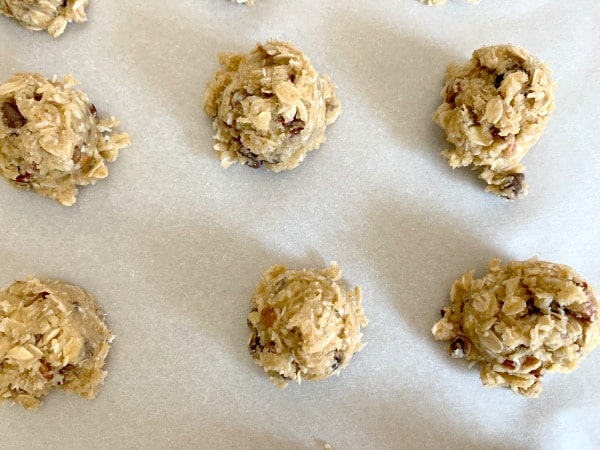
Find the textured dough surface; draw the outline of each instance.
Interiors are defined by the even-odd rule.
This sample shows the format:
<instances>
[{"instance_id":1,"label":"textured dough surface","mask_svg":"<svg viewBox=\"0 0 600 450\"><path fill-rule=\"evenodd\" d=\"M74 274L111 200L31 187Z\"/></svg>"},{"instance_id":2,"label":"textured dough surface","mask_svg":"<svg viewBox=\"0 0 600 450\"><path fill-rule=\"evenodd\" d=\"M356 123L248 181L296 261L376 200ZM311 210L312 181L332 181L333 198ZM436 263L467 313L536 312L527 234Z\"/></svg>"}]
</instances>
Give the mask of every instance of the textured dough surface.
<instances>
[{"instance_id":1,"label":"textured dough surface","mask_svg":"<svg viewBox=\"0 0 600 450\"><path fill-rule=\"evenodd\" d=\"M499 259L490 260L488 272L483 278L475 279L473 270L464 274L454 282L451 292L451 305L442 309L442 319L435 324L432 330L435 339L448 341L451 356L481 363L481 377L483 384L489 387L508 386L515 392L528 397L536 397L541 392L543 375L547 372L570 372L576 369L579 363L600 341L599 299L593 289L571 268L565 265L541 261L534 258L523 262L517 261L502 265Z\"/></svg>"},{"instance_id":2,"label":"textured dough surface","mask_svg":"<svg viewBox=\"0 0 600 450\"><path fill-rule=\"evenodd\" d=\"M290 381L321 380L335 374L348 365L352 356L362 348L360 329L368 324L361 305L361 290L357 287L350 291L340 282L342 270L333 262L328 268L319 270L288 270L283 266L277 265L266 270L252 298L252 311L248 317L248 325L251 330L248 350L258 365L262 366L274 384L284 389Z\"/></svg>"},{"instance_id":3,"label":"textured dough surface","mask_svg":"<svg viewBox=\"0 0 600 450\"><path fill-rule=\"evenodd\" d=\"M340 105L335 94L335 87L327 75L319 75L304 54L289 43L272 40L260 45L248 54L219 54L220 63L224 66L209 85L205 95L204 108L207 114L214 119L213 127L216 131L214 148L220 159L222 166L226 168L235 163L257 168L263 165L275 172L293 169L302 162L308 151L317 149L324 140L326 126L334 122L340 113Z\"/></svg>"},{"instance_id":4,"label":"textured dough surface","mask_svg":"<svg viewBox=\"0 0 600 450\"><path fill-rule=\"evenodd\" d=\"M87 20L85 9L88 5L88 0L0 0L0 13L15 19L24 27L31 30L46 30L51 36L56 37L60 36L64 31L68 23L73 22L84 22Z\"/></svg>"},{"instance_id":5,"label":"textured dough surface","mask_svg":"<svg viewBox=\"0 0 600 450\"><path fill-rule=\"evenodd\" d=\"M102 369L113 337L104 322L104 316L97 303L91 296L78 287L55 281L30 278L26 281L17 281L0 293L0 401L11 400L22 405L27 409L37 409L41 404L41 398L54 389L60 388L90 399L95 397L106 375Z\"/></svg>"},{"instance_id":6,"label":"textured dough surface","mask_svg":"<svg viewBox=\"0 0 600 450\"><path fill-rule=\"evenodd\" d=\"M64 205L71 205L76 202L77 186L92 184L109 174L104 161L112 162L117 158L119 149L128 146L131 140L127 133L114 133L112 129L120 124L114 117L98 120L96 108L84 93L73 88L78 83L69 75L61 81L53 81L35 73L19 73L0 86L0 173L16 187L33 190L40 195L53 199Z\"/></svg>"},{"instance_id":7,"label":"textured dough surface","mask_svg":"<svg viewBox=\"0 0 600 450\"><path fill-rule=\"evenodd\" d=\"M468 166L481 171L479 177L488 184L486 190L510 200L527 195L527 185L524 179L524 166L519 162L540 137L554 108L555 88L549 69L536 58L523 49L512 45L498 45L481 48L473 52L472 59L463 65L450 64L445 75L445 84L441 92L443 102L434 114L434 120L445 130L448 142L454 146L442 152L452 168Z\"/></svg>"},{"instance_id":8,"label":"textured dough surface","mask_svg":"<svg viewBox=\"0 0 600 450\"><path fill-rule=\"evenodd\" d=\"M420 2L429 6L436 6L443 5L445 4L447 0L419 0ZM481 1L479 0L467 0L470 3L477 4Z\"/></svg>"}]
</instances>

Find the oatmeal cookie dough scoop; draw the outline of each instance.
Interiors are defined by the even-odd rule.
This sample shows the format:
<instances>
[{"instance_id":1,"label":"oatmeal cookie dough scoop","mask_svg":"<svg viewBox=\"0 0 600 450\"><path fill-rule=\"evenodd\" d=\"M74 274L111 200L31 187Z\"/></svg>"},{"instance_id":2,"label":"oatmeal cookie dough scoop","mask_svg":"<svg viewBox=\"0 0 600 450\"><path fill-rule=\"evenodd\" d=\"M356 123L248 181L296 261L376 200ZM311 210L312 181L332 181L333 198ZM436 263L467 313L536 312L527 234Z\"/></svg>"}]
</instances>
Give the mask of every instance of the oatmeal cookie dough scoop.
<instances>
[{"instance_id":1,"label":"oatmeal cookie dough scoop","mask_svg":"<svg viewBox=\"0 0 600 450\"><path fill-rule=\"evenodd\" d=\"M335 94L335 88L328 75L319 75L304 53L288 43L271 40L264 44L260 44L249 54L222 54L218 57L223 67L208 86L204 101L204 108L207 114L214 119L213 127L216 131L214 148L220 159L222 166L226 168L235 163L257 168L264 164L268 169L275 172L294 169L302 162L308 151L317 149L324 140L326 127L335 121L340 112L340 105Z\"/></svg>"},{"instance_id":2,"label":"oatmeal cookie dough scoop","mask_svg":"<svg viewBox=\"0 0 600 450\"><path fill-rule=\"evenodd\" d=\"M31 279L16 282L0 293L0 401L11 400L29 409L37 409L41 404L41 398L54 389L64 389L88 399L95 397L107 373L102 370L112 337L104 321L104 315L94 298L78 287L56 281Z\"/></svg>"},{"instance_id":3,"label":"oatmeal cookie dough scoop","mask_svg":"<svg viewBox=\"0 0 600 450\"><path fill-rule=\"evenodd\" d=\"M130 136L125 133L116 133L112 130L120 123L113 117L99 120L96 108L84 93L73 88L78 83L69 75L61 81L50 80L36 73L19 73L0 86L0 173L16 187L34 191L41 195L55 200L64 205L75 204L78 186L92 184L109 174L104 161L112 162L117 158L119 149L130 145Z\"/></svg>"},{"instance_id":4,"label":"oatmeal cookie dough scoop","mask_svg":"<svg viewBox=\"0 0 600 450\"><path fill-rule=\"evenodd\" d=\"M463 65L450 64L445 75L445 84L441 92L443 102L434 114L434 120L445 130L448 141L453 147L442 152L452 168L468 166L481 172L479 177L487 183L487 191L511 200L527 195L527 185L524 179L524 167L521 160L542 135L554 107L555 85L552 81L549 69L536 58L523 49L512 45L497 45L481 48L473 52L472 59Z\"/></svg>"},{"instance_id":5,"label":"oatmeal cookie dough scoop","mask_svg":"<svg viewBox=\"0 0 600 450\"><path fill-rule=\"evenodd\" d=\"M473 278L474 270L467 272L454 282L451 292L451 305L442 309L442 318L433 327L432 332L436 340L448 341L451 356L481 363L481 379L484 385L489 387L508 386L515 392L528 397L537 397L542 389L542 379L546 372L570 372L576 369L579 363L600 342L600 303L595 291L576 273L568 266L534 259L524 261L515 261L503 265L499 259L490 260L488 272L483 278Z\"/></svg>"},{"instance_id":6,"label":"oatmeal cookie dough scoop","mask_svg":"<svg viewBox=\"0 0 600 450\"><path fill-rule=\"evenodd\" d=\"M13 18L24 27L31 30L45 30L53 37L57 37L63 34L68 23L73 22L85 22L87 19L85 9L88 5L88 0L0 0L0 13Z\"/></svg>"},{"instance_id":7,"label":"oatmeal cookie dough scoop","mask_svg":"<svg viewBox=\"0 0 600 450\"><path fill-rule=\"evenodd\" d=\"M284 389L290 380L299 382L303 380L319 381L339 372L342 368L346 367L355 353L361 350L361 328L368 324L361 305L361 290L357 287L350 291L340 282L342 270L333 262L330 267L323 269L293 271L279 265L269 268L258 285L252 299L253 310L248 317L248 325L251 330L249 342L249 352L258 365L262 366L274 384Z\"/></svg>"}]
</instances>

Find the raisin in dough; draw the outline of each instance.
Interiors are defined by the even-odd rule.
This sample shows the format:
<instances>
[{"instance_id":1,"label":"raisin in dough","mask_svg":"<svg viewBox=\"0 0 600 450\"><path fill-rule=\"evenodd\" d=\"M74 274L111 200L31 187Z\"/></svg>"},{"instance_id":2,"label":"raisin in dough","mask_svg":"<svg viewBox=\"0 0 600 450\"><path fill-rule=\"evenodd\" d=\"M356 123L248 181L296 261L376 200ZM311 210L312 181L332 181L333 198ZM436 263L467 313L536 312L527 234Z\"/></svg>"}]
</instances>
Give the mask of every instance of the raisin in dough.
<instances>
[{"instance_id":1,"label":"raisin in dough","mask_svg":"<svg viewBox=\"0 0 600 450\"><path fill-rule=\"evenodd\" d=\"M0 293L0 401L11 400L29 409L37 409L41 404L41 398L54 389L60 388L90 399L95 397L106 375L102 369L113 337L104 322L104 316L95 300L80 288L57 281L30 279L26 281L17 281Z\"/></svg>"},{"instance_id":2,"label":"raisin in dough","mask_svg":"<svg viewBox=\"0 0 600 450\"><path fill-rule=\"evenodd\" d=\"M519 162L540 137L554 108L555 87L548 68L524 49L509 44L479 48L473 54L472 59L462 66L450 64L445 75L445 84L441 92L443 102L434 115L434 120L445 130L448 141L454 146L442 153L448 160L452 168L467 166L481 171L479 177L488 184L486 190L510 200L527 195L527 185L524 179L524 166Z\"/></svg>"},{"instance_id":3,"label":"raisin in dough","mask_svg":"<svg viewBox=\"0 0 600 450\"><path fill-rule=\"evenodd\" d=\"M269 268L258 285L252 299L253 310L248 317L248 325L251 330L248 350L258 365L262 366L274 384L281 388L286 388L288 381L321 380L335 374L348 365L354 353L361 349L361 328L368 324L361 305L361 290L357 287L350 291L340 282L342 270L334 262L327 269L294 271L279 265Z\"/></svg>"},{"instance_id":4,"label":"raisin in dough","mask_svg":"<svg viewBox=\"0 0 600 450\"><path fill-rule=\"evenodd\" d=\"M435 324L432 330L435 339L448 341L450 354L456 358L464 358L481 364L481 378L484 385L489 387L508 386L516 393L535 398L541 392L543 375L547 372L570 372L576 369L579 363L600 341L600 319L598 311L600 304L596 293L583 279L568 266L533 259L522 262L513 262L503 265L499 259L492 260L489 265L488 272L483 278L475 279L473 270L464 274L454 282L451 292L451 305L442 309L442 319Z\"/></svg>"},{"instance_id":5,"label":"raisin in dough","mask_svg":"<svg viewBox=\"0 0 600 450\"><path fill-rule=\"evenodd\" d=\"M96 108L83 92L73 89L77 82L69 75L62 81L53 81L34 73L19 73L0 86L0 173L14 185L20 188L34 190L40 195L53 199L64 205L71 205L76 202L77 186L92 184L109 174L104 161L115 161L120 149L130 144L130 137L125 133L115 133L111 130L119 124L114 117L98 120Z\"/></svg>"},{"instance_id":6,"label":"raisin in dough","mask_svg":"<svg viewBox=\"0 0 600 450\"><path fill-rule=\"evenodd\" d=\"M214 147L220 159L222 166L226 168L235 163L257 168L263 165L275 172L293 169L301 163L308 151L318 148L325 139L325 127L335 121L340 112L340 105L335 94L335 87L327 75L320 76L303 53L288 43L271 40L264 44L259 44L250 54L220 54L219 59L224 68L217 72L215 79L209 84L204 101L204 110L214 119L213 126L217 143Z\"/></svg>"},{"instance_id":7,"label":"raisin in dough","mask_svg":"<svg viewBox=\"0 0 600 450\"><path fill-rule=\"evenodd\" d=\"M58 37L63 33L68 23L73 22L84 22L87 20L85 9L88 5L88 0L0 0L0 13L13 18L17 21L24 27L31 30L45 30L53 37Z\"/></svg>"}]
</instances>

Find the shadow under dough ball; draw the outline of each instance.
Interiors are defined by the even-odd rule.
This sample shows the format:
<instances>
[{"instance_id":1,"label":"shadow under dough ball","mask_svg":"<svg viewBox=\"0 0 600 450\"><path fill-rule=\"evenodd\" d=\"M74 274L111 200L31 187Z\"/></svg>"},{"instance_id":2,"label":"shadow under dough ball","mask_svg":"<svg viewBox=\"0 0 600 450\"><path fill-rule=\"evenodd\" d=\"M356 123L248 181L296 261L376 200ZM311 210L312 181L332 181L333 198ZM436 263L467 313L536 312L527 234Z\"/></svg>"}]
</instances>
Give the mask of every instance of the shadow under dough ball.
<instances>
[{"instance_id":1,"label":"shadow under dough ball","mask_svg":"<svg viewBox=\"0 0 600 450\"><path fill-rule=\"evenodd\" d=\"M84 93L73 88L78 83L69 75L61 81L50 80L36 73L19 73L0 86L0 173L16 187L36 191L40 196L48 197L68 206L75 203L78 190L77 186L93 184L109 174L104 161L112 162L117 158L119 150L129 145L131 140L127 133L114 133L112 129L120 124L115 118L98 119L96 108Z\"/></svg>"},{"instance_id":2,"label":"shadow under dough ball","mask_svg":"<svg viewBox=\"0 0 600 450\"><path fill-rule=\"evenodd\" d=\"M265 165L269 170L276 172L293 169L301 163L308 152L317 148L324 142L326 127L335 121L340 112L340 105L335 94L335 87L327 75L319 75L305 55L289 43L270 40L264 44L260 44L248 54L221 54L218 59L224 67L216 73L215 79L208 85L204 101L204 108L207 114L214 119L213 126L217 143L214 147L224 168L236 163L255 168Z\"/></svg>"},{"instance_id":3,"label":"shadow under dough ball","mask_svg":"<svg viewBox=\"0 0 600 450\"><path fill-rule=\"evenodd\" d=\"M546 372L570 372L576 369L579 363L600 342L600 303L594 290L571 268L565 265L542 261L533 258L526 261L515 261L503 265L498 258L490 261L487 275L481 278L473 278L474 270L467 272L455 281L451 290L451 305L442 309L442 318L434 325L432 332L436 340L448 341L450 355L456 358L464 358L481 364L481 380L484 385L490 387L508 386L516 393L529 397L537 397L542 390L542 379Z\"/></svg>"},{"instance_id":4,"label":"shadow under dough ball","mask_svg":"<svg viewBox=\"0 0 600 450\"><path fill-rule=\"evenodd\" d=\"M479 177L487 183L487 191L511 200L527 195L527 185L524 179L524 168L520 161L541 136L553 111L556 85L552 82L549 69L536 58L523 49L512 45L497 45L481 48L473 52L472 59L463 65L451 64L447 70L441 95L443 102L434 114L434 120L445 130L448 142L454 146L442 152L452 168L468 166L475 170L480 170Z\"/></svg>"},{"instance_id":5,"label":"shadow under dough ball","mask_svg":"<svg viewBox=\"0 0 600 450\"><path fill-rule=\"evenodd\" d=\"M95 299L78 287L55 281L30 278L26 281L17 281L0 293L0 401L11 400L29 409L37 409L42 403L40 399L54 389L64 389L88 399L95 397L107 373L102 370L113 337L104 322L104 316Z\"/></svg>"},{"instance_id":6,"label":"shadow under dough ball","mask_svg":"<svg viewBox=\"0 0 600 450\"><path fill-rule=\"evenodd\" d=\"M21 24L25 28L36 31L41 30L45 30L53 37L57 37L63 34L68 23L73 22L85 22L87 19L85 9L88 5L88 0L0 0L0 13L12 18Z\"/></svg>"},{"instance_id":7,"label":"shadow under dough ball","mask_svg":"<svg viewBox=\"0 0 600 450\"><path fill-rule=\"evenodd\" d=\"M357 287L350 291L340 282L342 270L333 262L330 267L323 269L293 271L279 265L269 268L263 276L252 298L252 311L248 317L248 325L251 330L249 345L250 354L269 376L271 381L280 388L285 388L290 380L299 383L303 380L319 381L339 372L363 346L361 342L361 328L368 324L361 305L361 290Z\"/></svg>"}]
</instances>

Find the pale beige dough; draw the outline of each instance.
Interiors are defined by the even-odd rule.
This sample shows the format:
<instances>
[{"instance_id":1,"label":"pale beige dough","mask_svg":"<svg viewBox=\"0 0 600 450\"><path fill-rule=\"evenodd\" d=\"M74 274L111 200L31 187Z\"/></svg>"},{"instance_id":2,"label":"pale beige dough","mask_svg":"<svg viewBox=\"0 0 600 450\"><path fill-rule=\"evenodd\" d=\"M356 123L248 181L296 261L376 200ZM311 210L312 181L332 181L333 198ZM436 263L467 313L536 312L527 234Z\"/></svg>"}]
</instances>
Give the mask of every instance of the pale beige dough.
<instances>
[{"instance_id":1,"label":"pale beige dough","mask_svg":"<svg viewBox=\"0 0 600 450\"><path fill-rule=\"evenodd\" d=\"M104 315L94 298L79 288L62 282L30 278L26 281L18 281L0 292L0 401L11 400L29 409L37 409L41 404L41 398L54 389L64 389L88 399L95 398L106 374L103 368L112 337L104 321Z\"/></svg>"},{"instance_id":2,"label":"pale beige dough","mask_svg":"<svg viewBox=\"0 0 600 450\"><path fill-rule=\"evenodd\" d=\"M526 261L515 261L503 265L499 259L490 260L488 272L483 278L474 278L474 270L467 272L454 282L451 292L451 305L442 309L442 319L435 324L432 330L435 339L448 341L450 355L456 358L463 358L481 365L481 378L484 385L489 387L508 386L515 392L528 397L537 397L541 391L543 375L548 372L570 372L576 369L579 363L600 342L599 300L594 290L571 268L565 265L541 261L534 258Z\"/></svg>"},{"instance_id":3,"label":"pale beige dough","mask_svg":"<svg viewBox=\"0 0 600 450\"><path fill-rule=\"evenodd\" d=\"M523 49L512 45L497 45L479 49L473 52L472 59L463 65L450 64L445 75L445 84L441 92L443 102L434 114L434 120L445 130L448 142L454 146L442 152L452 168L467 166L481 171L479 177L487 183L487 191L511 200L527 195L527 185L524 179L524 166L519 162L540 137L554 108L555 88L549 69L536 58Z\"/></svg>"},{"instance_id":4,"label":"pale beige dough","mask_svg":"<svg viewBox=\"0 0 600 450\"><path fill-rule=\"evenodd\" d=\"M220 159L222 166L226 168L235 163L257 168L263 165L275 172L293 169L302 162L308 151L318 148L325 139L325 127L336 120L340 112L340 105L335 94L335 87L327 75L319 75L304 54L289 43L272 40L260 45L248 54L222 54L218 56L223 67L209 85L205 95L204 106L206 113L214 119L213 126L217 143L214 148Z\"/></svg>"},{"instance_id":5,"label":"pale beige dough","mask_svg":"<svg viewBox=\"0 0 600 450\"><path fill-rule=\"evenodd\" d=\"M361 290L357 287L349 291L341 282L341 269L333 262L327 269L293 271L279 265L269 268L263 276L252 298L252 311L248 317L248 325L251 330L249 345L250 354L269 376L271 381L280 388L285 388L290 380L299 383L303 380L319 381L335 374L348 365L352 356L362 348L360 329L368 324L361 304Z\"/></svg>"},{"instance_id":6,"label":"pale beige dough","mask_svg":"<svg viewBox=\"0 0 600 450\"><path fill-rule=\"evenodd\" d=\"M99 120L95 107L84 93L73 88L78 83L69 75L61 81L50 80L36 73L19 73L0 86L0 173L16 187L33 190L40 195L53 199L64 205L71 205L76 202L77 186L92 184L109 174L104 161L113 161L117 158L119 149L128 146L131 140L128 134L112 132L120 123L113 117Z\"/></svg>"},{"instance_id":7,"label":"pale beige dough","mask_svg":"<svg viewBox=\"0 0 600 450\"><path fill-rule=\"evenodd\" d=\"M419 0L420 2L429 6L436 6L443 5L445 4L447 0ZM481 1L479 0L467 0L470 3L477 4Z\"/></svg>"},{"instance_id":8,"label":"pale beige dough","mask_svg":"<svg viewBox=\"0 0 600 450\"><path fill-rule=\"evenodd\" d=\"M68 23L75 22L84 22L87 20L85 9L88 5L88 0L0 0L0 13L15 19L24 27L31 30L46 30L51 36L56 37L60 36L64 31Z\"/></svg>"}]
</instances>

